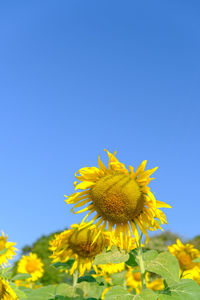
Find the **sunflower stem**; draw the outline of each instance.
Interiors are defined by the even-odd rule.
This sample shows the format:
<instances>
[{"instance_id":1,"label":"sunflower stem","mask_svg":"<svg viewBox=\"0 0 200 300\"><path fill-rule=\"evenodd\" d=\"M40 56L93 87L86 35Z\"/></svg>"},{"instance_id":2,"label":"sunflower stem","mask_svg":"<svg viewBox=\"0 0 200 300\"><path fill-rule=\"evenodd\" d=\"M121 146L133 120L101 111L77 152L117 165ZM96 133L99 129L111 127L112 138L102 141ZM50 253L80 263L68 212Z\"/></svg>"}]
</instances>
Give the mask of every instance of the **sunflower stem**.
<instances>
[{"instance_id":1,"label":"sunflower stem","mask_svg":"<svg viewBox=\"0 0 200 300\"><path fill-rule=\"evenodd\" d=\"M78 271L77 269L76 269L73 274L73 288L75 289L78 279L78 274L79 276Z\"/></svg>"},{"instance_id":2,"label":"sunflower stem","mask_svg":"<svg viewBox=\"0 0 200 300\"><path fill-rule=\"evenodd\" d=\"M141 276L142 288L143 289L147 288L146 287L145 271L145 269L143 257L143 253L141 244L142 236L142 234L139 240L138 250L137 255L138 262Z\"/></svg>"}]
</instances>

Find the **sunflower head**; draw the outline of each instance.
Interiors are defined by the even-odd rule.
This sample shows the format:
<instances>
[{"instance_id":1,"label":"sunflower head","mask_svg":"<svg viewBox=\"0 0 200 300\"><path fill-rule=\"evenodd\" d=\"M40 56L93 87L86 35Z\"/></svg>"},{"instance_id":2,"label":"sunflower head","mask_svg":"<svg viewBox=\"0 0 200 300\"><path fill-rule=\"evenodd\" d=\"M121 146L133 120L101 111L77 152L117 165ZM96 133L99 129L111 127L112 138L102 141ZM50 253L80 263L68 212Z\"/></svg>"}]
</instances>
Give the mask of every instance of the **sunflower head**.
<instances>
[{"instance_id":1,"label":"sunflower head","mask_svg":"<svg viewBox=\"0 0 200 300\"><path fill-rule=\"evenodd\" d=\"M139 268L136 268L134 269L130 267L129 266L126 274L126 283L129 288L129 292L130 291L133 289L137 290L136 291L136 294L140 293L140 292L142 288L141 275L139 271Z\"/></svg>"},{"instance_id":2,"label":"sunflower head","mask_svg":"<svg viewBox=\"0 0 200 300\"><path fill-rule=\"evenodd\" d=\"M84 226L85 227L75 224L71 226L72 228L61 233L55 236L55 237L50 243L50 249L53 253L51 256L54 262L67 262L71 257L75 259L74 263L70 271L71 275L77 268L79 271L81 276L84 274L85 270L90 271L95 256L103 251L105 247L109 245L109 234L108 234L97 229L95 225L90 225L86 223Z\"/></svg>"},{"instance_id":3,"label":"sunflower head","mask_svg":"<svg viewBox=\"0 0 200 300\"><path fill-rule=\"evenodd\" d=\"M176 242L177 243L170 246L168 246L168 251L178 259L181 270L188 270L194 267L196 266L194 265L200 265L199 263L195 263L192 261L196 258L200 257L200 252L197 248L196 250L193 245L188 243L184 245L180 240L181 239L177 239Z\"/></svg>"},{"instance_id":4,"label":"sunflower head","mask_svg":"<svg viewBox=\"0 0 200 300\"><path fill-rule=\"evenodd\" d=\"M16 243L8 242L7 240L8 238L9 237L4 235L4 232L2 232L2 235L0 237L0 251L2 251L2 254L0 254L0 266L7 265L9 259L11 259L16 255L15 251L18 250L13 246L17 244Z\"/></svg>"},{"instance_id":5,"label":"sunflower head","mask_svg":"<svg viewBox=\"0 0 200 300\"><path fill-rule=\"evenodd\" d=\"M0 278L0 299L3 300L18 300L18 298L14 292L9 285L8 282L1 277Z\"/></svg>"},{"instance_id":6,"label":"sunflower head","mask_svg":"<svg viewBox=\"0 0 200 300\"><path fill-rule=\"evenodd\" d=\"M92 276L95 277L103 276L106 282L108 282L110 285L112 282L110 275L121 272L124 270L125 270L125 263L121 262L123 263L118 263L114 264L110 263L105 264L93 265L93 269L97 273Z\"/></svg>"},{"instance_id":7,"label":"sunflower head","mask_svg":"<svg viewBox=\"0 0 200 300\"><path fill-rule=\"evenodd\" d=\"M69 245L72 250L76 254L80 257L93 257L102 252L106 245L106 241L104 235L100 233L95 242L94 241L96 234L97 236L98 230L95 228L92 230L87 227L79 230L78 229L74 230L72 234L69 238Z\"/></svg>"},{"instance_id":8,"label":"sunflower head","mask_svg":"<svg viewBox=\"0 0 200 300\"><path fill-rule=\"evenodd\" d=\"M31 275L31 277L27 279L28 282L35 281L42 277L44 272L43 266L44 266L40 258L34 253L31 253L27 256L23 255L18 264L17 272L20 273L26 273Z\"/></svg>"},{"instance_id":9,"label":"sunflower head","mask_svg":"<svg viewBox=\"0 0 200 300\"><path fill-rule=\"evenodd\" d=\"M119 223L125 223L137 216L142 210L144 206L144 197L135 179L131 177L126 174L114 174L110 175L107 175L99 179L95 185L91 187L90 195L93 201L93 204L99 214L105 219L116 224Z\"/></svg>"},{"instance_id":10,"label":"sunflower head","mask_svg":"<svg viewBox=\"0 0 200 300\"><path fill-rule=\"evenodd\" d=\"M85 220L91 213L96 213L91 222L97 221L96 226L100 226L103 231L108 226L109 231L115 230L115 231L118 236L121 232L125 239L133 233L138 241L139 238L137 225L148 238L147 229L152 230L161 229L160 223L167 223L165 215L159 208L162 207L170 207L169 205L155 199L154 195L150 191L148 185L153 178L150 178L151 175L157 168L145 170L145 168L147 161L143 161L135 172L131 165L128 170L124 164L120 163L115 156L116 153L112 154L106 151L109 157L108 168L105 166L99 158L99 168L93 167L86 167L79 170L75 175L80 182L80 183L75 182L74 185L76 190L84 190L81 192L77 192L66 198L67 204L74 204L72 211L74 212L74 209L85 205L86 207L74 213L89 211L83 220Z\"/></svg>"},{"instance_id":11,"label":"sunflower head","mask_svg":"<svg viewBox=\"0 0 200 300\"><path fill-rule=\"evenodd\" d=\"M191 269L184 271L182 275L182 278L187 279L191 279L195 281L200 285L200 267L198 266L196 266Z\"/></svg>"},{"instance_id":12,"label":"sunflower head","mask_svg":"<svg viewBox=\"0 0 200 300\"><path fill-rule=\"evenodd\" d=\"M150 281L148 277L149 277L147 272L147 277L148 279L146 283L146 287L149 289L156 291L157 290L162 290L164 289L164 285L163 280L162 278L157 278L153 280Z\"/></svg>"}]
</instances>

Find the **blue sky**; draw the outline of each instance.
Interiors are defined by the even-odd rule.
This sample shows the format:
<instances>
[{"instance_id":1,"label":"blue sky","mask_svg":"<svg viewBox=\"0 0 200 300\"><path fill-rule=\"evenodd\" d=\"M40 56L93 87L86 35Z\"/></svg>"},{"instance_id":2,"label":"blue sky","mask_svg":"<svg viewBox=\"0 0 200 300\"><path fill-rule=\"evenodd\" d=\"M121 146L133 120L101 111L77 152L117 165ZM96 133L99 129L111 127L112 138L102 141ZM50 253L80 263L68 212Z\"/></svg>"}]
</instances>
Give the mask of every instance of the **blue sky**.
<instances>
[{"instance_id":1,"label":"blue sky","mask_svg":"<svg viewBox=\"0 0 200 300\"><path fill-rule=\"evenodd\" d=\"M0 176L1 186L0 190L1 210L0 226L9 236L9 240L16 241L19 247L32 243L43 234L62 229L81 220L84 215L72 215L64 200L64 194L68 195L74 191L73 183L75 171L84 166L97 166L97 155L101 154L102 159L107 163L103 149L107 148L111 152L117 149L117 157L127 165L137 167L142 160L148 159L147 168L160 166L155 175L156 179L150 185L158 200L168 202L174 208L165 210L169 224L164 227L189 238L199 234L199 171L200 163L199 156L200 144L199 137L200 89L199 85L200 69L199 1L105 1L82 1L78 0L68 1L19 1L1 1L0 8L0 37L1 41L0 54L0 155L1 159Z\"/></svg>"}]
</instances>

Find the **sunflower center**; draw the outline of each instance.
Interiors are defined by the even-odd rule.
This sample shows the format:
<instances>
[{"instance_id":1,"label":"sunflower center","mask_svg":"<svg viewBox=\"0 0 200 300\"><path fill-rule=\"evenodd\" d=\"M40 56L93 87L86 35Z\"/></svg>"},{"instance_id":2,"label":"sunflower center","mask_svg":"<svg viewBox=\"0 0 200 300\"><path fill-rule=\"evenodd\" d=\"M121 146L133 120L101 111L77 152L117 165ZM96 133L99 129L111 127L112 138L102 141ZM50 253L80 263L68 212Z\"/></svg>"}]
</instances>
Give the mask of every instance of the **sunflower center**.
<instances>
[{"instance_id":1,"label":"sunflower center","mask_svg":"<svg viewBox=\"0 0 200 300\"><path fill-rule=\"evenodd\" d=\"M26 269L28 273L33 273L36 269L36 265L35 261L29 261L28 263L27 261Z\"/></svg>"},{"instance_id":2,"label":"sunflower center","mask_svg":"<svg viewBox=\"0 0 200 300\"><path fill-rule=\"evenodd\" d=\"M133 278L137 281L141 281L141 276L139 272L135 272L134 274L133 272Z\"/></svg>"},{"instance_id":3,"label":"sunflower center","mask_svg":"<svg viewBox=\"0 0 200 300\"><path fill-rule=\"evenodd\" d=\"M106 243L105 239L102 233L100 233L100 234L94 243L93 242L94 239L98 232L96 229L91 230L87 228L85 228L81 230L75 230L72 234L69 239L69 245L73 252L77 254L81 257L92 257L102 252L105 247Z\"/></svg>"},{"instance_id":4,"label":"sunflower center","mask_svg":"<svg viewBox=\"0 0 200 300\"><path fill-rule=\"evenodd\" d=\"M6 245L7 239L3 237L0 237L0 251L6 248Z\"/></svg>"},{"instance_id":5,"label":"sunflower center","mask_svg":"<svg viewBox=\"0 0 200 300\"><path fill-rule=\"evenodd\" d=\"M100 216L101 216L106 220L110 221L114 223L123 223L127 222L131 220L135 217L140 214L143 209L144 205L144 196L134 178L123 174L118 174L114 175L108 175L103 177L99 179L96 183L91 189L91 197L93 201L93 204Z\"/></svg>"},{"instance_id":6,"label":"sunflower center","mask_svg":"<svg viewBox=\"0 0 200 300\"><path fill-rule=\"evenodd\" d=\"M192 266L192 261L191 257L187 252L183 251L178 255L178 258L180 265L182 269L190 269Z\"/></svg>"}]
</instances>

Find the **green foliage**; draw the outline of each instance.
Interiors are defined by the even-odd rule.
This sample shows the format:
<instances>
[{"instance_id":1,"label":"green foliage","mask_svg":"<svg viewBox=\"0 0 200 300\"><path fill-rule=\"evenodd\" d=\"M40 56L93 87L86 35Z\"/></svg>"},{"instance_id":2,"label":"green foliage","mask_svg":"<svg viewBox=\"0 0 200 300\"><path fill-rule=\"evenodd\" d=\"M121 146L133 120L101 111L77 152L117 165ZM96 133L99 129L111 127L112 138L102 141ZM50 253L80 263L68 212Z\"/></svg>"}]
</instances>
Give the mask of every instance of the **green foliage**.
<instances>
[{"instance_id":1,"label":"green foliage","mask_svg":"<svg viewBox=\"0 0 200 300\"><path fill-rule=\"evenodd\" d=\"M24 280L31 277L31 275L26 273L20 273L12 277L12 280Z\"/></svg>"},{"instance_id":2,"label":"green foliage","mask_svg":"<svg viewBox=\"0 0 200 300\"><path fill-rule=\"evenodd\" d=\"M127 300L131 300L133 299L133 295L132 295L123 287L119 285L115 285L117 286L113 286L105 295L104 299L107 300L120 300L122 299Z\"/></svg>"},{"instance_id":3,"label":"green foliage","mask_svg":"<svg viewBox=\"0 0 200 300\"><path fill-rule=\"evenodd\" d=\"M179 265L177 259L169 253L167 252L162 252L153 259L146 262L145 263L145 268L147 271L155 273L161 276L166 281L169 286L179 281Z\"/></svg>"},{"instance_id":4,"label":"green foliage","mask_svg":"<svg viewBox=\"0 0 200 300\"><path fill-rule=\"evenodd\" d=\"M150 238L149 242L147 246L150 249L152 249L160 251L166 251L168 250L168 246L174 243L176 243L176 239L181 237L177 234L171 233L170 231L166 231L160 234L157 234Z\"/></svg>"},{"instance_id":5,"label":"green foliage","mask_svg":"<svg viewBox=\"0 0 200 300\"><path fill-rule=\"evenodd\" d=\"M172 285L169 289L164 292L167 294L163 294L159 295L159 300L196 300L200 299L200 288L198 284L192 280L190 279L181 279L183 280L179 280L176 284Z\"/></svg>"},{"instance_id":6,"label":"green foliage","mask_svg":"<svg viewBox=\"0 0 200 300\"><path fill-rule=\"evenodd\" d=\"M135 289L131 292L127 290L125 277L126 275L126 270L119 272L110 275L109 284L103 276L93 277L93 271L79 278L75 286L72 283L73 279L70 275L63 272L70 269L74 261L72 258L66 263L53 263L49 257L51 253L49 249L49 241L53 238L54 234L47 236L43 236L39 239L31 246L24 247L22 251L22 255L27 255L30 251L37 254L42 260L44 264L44 268L45 272L40 281L43 286L37 289L33 289L22 287L18 287L14 284L14 280L24 280L30 276L27 274L16 274L17 263L13 268L8 268L0 269L0 275L4 278L10 281L10 285L20 299L33 300L81 300L85 299L90 300L100 300L103 291L107 288L109 289L104 296L105 300L188 300L196 300L200 299L200 288L198 284L192 280L188 279L179 279L179 265L177 259L168 252L160 252L167 249L167 246L176 242L177 235L169 232L152 237L146 248L143 248L143 253L142 257L145 270L151 273L153 278L156 276L162 277L165 283L165 287L163 291L153 291L149 289L143 289L139 295L135 295ZM119 250L116 246L112 246L111 250L105 251L95 257L94 264L96 265L100 264L117 263L125 262L126 266L130 266L133 268L140 266L140 261L137 249L132 250L128 253L124 250ZM198 243L199 237L193 239ZM199 257L193 261L200 262Z\"/></svg>"},{"instance_id":7,"label":"green foliage","mask_svg":"<svg viewBox=\"0 0 200 300\"><path fill-rule=\"evenodd\" d=\"M132 299L135 300L156 300L158 299L158 295L153 292L153 291L149 289L147 289L143 290L139 295L137 295Z\"/></svg>"},{"instance_id":8,"label":"green foliage","mask_svg":"<svg viewBox=\"0 0 200 300\"><path fill-rule=\"evenodd\" d=\"M116 246L112 246L111 250L110 251L106 251L106 250L102 253L96 256L94 261L94 265L102 264L113 263L119 263L126 262L129 258L129 254L124 250L119 250Z\"/></svg>"},{"instance_id":9,"label":"green foliage","mask_svg":"<svg viewBox=\"0 0 200 300\"><path fill-rule=\"evenodd\" d=\"M187 242L193 244L195 248L198 248L196 249L200 250L200 235L197 236Z\"/></svg>"}]
</instances>

